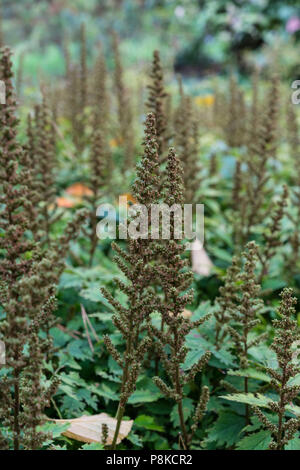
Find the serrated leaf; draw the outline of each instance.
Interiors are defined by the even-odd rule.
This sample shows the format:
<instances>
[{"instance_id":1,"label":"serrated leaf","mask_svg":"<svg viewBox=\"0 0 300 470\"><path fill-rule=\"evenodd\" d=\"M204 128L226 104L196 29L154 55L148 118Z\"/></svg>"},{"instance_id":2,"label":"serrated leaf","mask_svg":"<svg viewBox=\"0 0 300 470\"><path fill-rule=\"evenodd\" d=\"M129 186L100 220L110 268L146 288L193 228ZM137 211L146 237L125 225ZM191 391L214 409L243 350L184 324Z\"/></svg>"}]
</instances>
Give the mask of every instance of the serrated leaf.
<instances>
[{"instance_id":1,"label":"serrated leaf","mask_svg":"<svg viewBox=\"0 0 300 470\"><path fill-rule=\"evenodd\" d=\"M271 379L268 375L261 371L255 370L257 369L247 368L248 369L230 370L226 374L233 376L246 377L263 381L268 383L272 380Z\"/></svg>"},{"instance_id":2,"label":"serrated leaf","mask_svg":"<svg viewBox=\"0 0 300 470\"><path fill-rule=\"evenodd\" d=\"M93 442L94 443L89 443L85 444L80 448L83 450L104 450L104 448L102 444L101 443L97 443Z\"/></svg>"},{"instance_id":3,"label":"serrated leaf","mask_svg":"<svg viewBox=\"0 0 300 470\"><path fill-rule=\"evenodd\" d=\"M270 443L272 439L271 435L269 431L262 430L258 432L245 437L239 442L237 446L237 450L267 450Z\"/></svg>"},{"instance_id":4,"label":"serrated leaf","mask_svg":"<svg viewBox=\"0 0 300 470\"><path fill-rule=\"evenodd\" d=\"M135 421L135 425L146 429L151 430L157 431L164 432L164 428L160 425L158 425L153 417L151 416L145 415L143 414L138 416Z\"/></svg>"},{"instance_id":5,"label":"serrated leaf","mask_svg":"<svg viewBox=\"0 0 300 470\"><path fill-rule=\"evenodd\" d=\"M103 397L110 400L117 401L119 400L119 395L110 387L104 383L101 383L100 386L95 389L94 392Z\"/></svg>"},{"instance_id":6,"label":"serrated leaf","mask_svg":"<svg viewBox=\"0 0 300 470\"><path fill-rule=\"evenodd\" d=\"M161 397L161 393L157 390L153 391L154 390L143 389L139 389L134 392L130 397L128 401L128 403L133 404L150 402L154 402L155 401Z\"/></svg>"},{"instance_id":7,"label":"serrated leaf","mask_svg":"<svg viewBox=\"0 0 300 470\"><path fill-rule=\"evenodd\" d=\"M58 423L50 421L46 421L43 425L37 427L37 431L40 431L44 433L49 434L51 435L52 439L54 439L62 435L64 433L63 432L67 431L70 425L69 423Z\"/></svg>"},{"instance_id":8,"label":"serrated leaf","mask_svg":"<svg viewBox=\"0 0 300 470\"><path fill-rule=\"evenodd\" d=\"M198 350L194 349L190 350L187 354L186 359L184 363L183 368L185 370L189 370L193 365L199 361L199 360L207 350L203 348L199 345L199 349Z\"/></svg>"},{"instance_id":9,"label":"serrated leaf","mask_svg":"<svg viewBox=\"0 0 300 470\"><path fill-rule=\"evenodd\" d=\"M104 306L111 310L112 310L112 307L105 297L101 293L99 285L98 285L94 287L89 287L81 290L79 294L83 298L96 303L101 302Z\"/></svg>"},{"instance_id":10,"label":"serrated leaf","mask_svg":"<svg viewBox=\"0 0 300 470\"><path fill-rule=\"evenodd\" d=\"M239 394L232 394L225 396L220 396L219 398L237 402L265 408L270 408L271 399L261 394L255 394L251 393L245 394L241 393ZM286 405L286 410L297 416L300 416L300 407L292 404Z\"/></svg>"},{"instance_id":11,"label":"serrated leaf","mask_svg":"<svg viewBox=\"0 0 300 470\"><path fill-rule=\"evenodd\" d=\"M216 442L220 446L225 446L223 445L231 446L237 442L241 437L242 430L245 424L245 418L234 413L230 411L222 411L217 420L214 424L212 428L209 429L208 436L205 442Z\"/></svg>"},{"instance_id":12,"label":"serrated leaf","mask_svg":"<svg viewBox=\"0 0 300 470\"><path fill-rule=\"evenodd\" d=\"M231 394L224 396L220 396L219 398L225 399L231 401L247 404L255 406L269 408L269 404L272 400L269 398L261 394L245 393L238 393L236 394Z\"/></svg>"},{"instance_id":13,"label":"serrated leaf","mask_svg":"<svg viewBox=\"0 0 300 470\"><path fill-rule=\"evenodd\" d=\"M143 447L143 443L139 436L136 434L132 432L126 438L134 445L138 447Z\"/></svg>"}]
</instances>

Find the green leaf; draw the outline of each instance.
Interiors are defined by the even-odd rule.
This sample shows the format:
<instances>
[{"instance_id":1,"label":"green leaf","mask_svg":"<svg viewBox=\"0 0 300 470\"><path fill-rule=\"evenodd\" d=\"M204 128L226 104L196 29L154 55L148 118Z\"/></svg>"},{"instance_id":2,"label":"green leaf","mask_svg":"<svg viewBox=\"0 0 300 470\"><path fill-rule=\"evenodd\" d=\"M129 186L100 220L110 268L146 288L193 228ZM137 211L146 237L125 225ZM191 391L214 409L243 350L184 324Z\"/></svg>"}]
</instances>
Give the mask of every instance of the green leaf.
<instances>
[{"instance_id":1,"label":"green leaf","mask_svg":"<svg viewBox=\"0 0 300 470\"><path fill-rule=\"evenodd\" d=\"M296 376L289 380L288 385L292 386L291 385L295 386L296 385L300 385L300 374L297 374Z\"/></svg>"},{"instance_id":2,"label":"green leaf","mask_svg":"<svg viewBox=\"0 0 300 470\"><path fill-rule=\"evenodd\" d=\"M134 445L138 447L143 447L143 443L140 437L136 434L132 432L126 438Z\"/></svg>"},{"instance_id":3,"label":"green leaf","mask_svg":"<svg viewBox=\"0 0 300 470\"><path fill-rule=\"evenodd\" d=\"M220 446L228 445L227 447L231 446L237 442L240 439L243 427L245 426L245 418L234 413L228 410L221 412L217 420L214 424L212 428L210 428L206 442L210 442L214 441Z\"/></svg>"},{"instance_id":4,"label":"green leaf","mask_svg":"<svg viewBox=\"0 0 300 470\"><path fill-rule=\"evenodd\" d=\"M300 437L296 437L289 441L289 443L285 446L285 450L300 450Z\"/></svg>"},{"instance_id":5,"label":"green leaf","mask_svg":"<svg viewBox=\"0 0 300 470\"><path fill-rule=\"evenodd\" d=\"M226 374L233 376L246 377L263 381L268 383L272 380L271 379L268 375L263 372L250 368L246 368L248 369L230 370Z\"/></svg>"},{"instance_id":6,"label":"green leaf","mask_svg":"<svg viewBox=\"0 0 300 470\"><path fill-rule=\"evenodd\" d=\"M56 327L50 329L50 333L54 340L54 344L56 348L57 347L61 348L66 345L66 343L70 341L71 339L70 335L62 331Z\"/></svg>"},{"instance_id":7,"label":"green leaf","mask_svg":"<svg viewBox=\"0 0 300 470\"><path fill-rule=\"evenodd\" d=\"M212 351L212 355L219 361L226 366L233 366L234 364L234 356L231 354L232 353L224 348L217 350L214 346L211 351Z\"/></svg>"},{"instance_id":8,"label":"green leaf","mask_svg":"<svg viewBox=\"0 0 300 470\"><path fill-rule=\"evenodd\" d=\"M115 375L112 375L108 373L107 372L102 370L98 367L96 367L95 371L97 375L101 376L103 378L113 382L120 383L121 383L121 378Z\"/></svg>"},{"instance_id":9,"label":"green leaf","mask_svg":"<svg viewBox=\"0 0 300 470\"><path fill-rule=\"evenodd\" d=\"M64 272L61 276L59 283L59 288L64 289L72 288L81 289L83 284L83 279L81 278L76 274L71 273L67 272Z\"/></svg>"},{"instance_id":10,"label":"green leaf","mask_svg":"<svg viewBox=\"0 0 300 470\"><path fill-rule=\"evenodd\" d=\"M147 378L144 378L139 385L136 391L130 397L128 401L128 403L133 404L151 402L153 402L157 400L162 397L162 395L158 388L155 386L151 379Z\"/></svg>"},{"instance_id":11,"label":"green leaf","mask_svg":"<svg viewBox=\"0 0 300 470\"><path fill-rule=\"evenodd\" d=\"M83 401L81 401L77 398L73 398L69 396L64 396L63 399L61 407L61 411L65 413L68 417L76 417L81 414L84 410L85 409L85 405Z\"/></svg>"},{"instance_id":12,"label":"green leaf","mask_svg":"<svg viewBox=\"0 0 300 470\"><path fill-rule=\"evenodd\" d=\"M84 360L90 357L90 350L86 348L86 351L83 350L84 346L85 346L89 347L87 343L86 346L82 340L72 340L69 344L67 350L69 352L70 356L76 359L83 360Z\"/></svg>"},{"instance_id":13,"label":"green leaf","mask_svg":"<svg viewBox=\"0 0 300 470\"><path fill-rule=\"evenodd\" d=\"M269 431L262 430L258 432L257 433L246 436L239 442L237 446L237 450L267 450L270 443L272 439L271 434Z\"/></svg>"},{"instance_id":14,"label":"green leaf","mask_svg":"<svg viewBox=\"0 0 300 470\"><path fill-rule=\"evenodd\" d=\"M225 250L217 247L212 247L211 245L210 249L211 253L218 259L228 262L230 265L232 262L232 255Z\"/></svg>"},{"instance_id":15,"label":"green leaf","mask_svg":"<svg viewBox=\"0 0 300 470\"><path fill-rule=\"evenodd\" d=\"M84 388L80 388L76 393L78 397L86 402L87 404L88 405L95 410L97 410L98 407L96 397L92 395L90 391L88 389Z\"/></svg>"},{"instance_id":16,"label":"green leaf","mask_svg":"<svg viewBox=\"0 0 300 470\"><path fill-rule=\"evenodd\" d=\"M157 390L153 391L146 389L139 389L141 390L136 390L130 397L128 401L128 403L133 404L149 402L153 402L160 398L161 397L161 393Z\"/></svg>"},{"instance_id":17,"label":"green leaf","mask_svg":"<svg viewBox=\"0 0 300 470\"><path fill-rule=\"evenodd\" d=\"M164 438L160 438L159 440L154 443L154 449L157 450L166 450L170 449L168 441Z\"/></svg>"},{"instance_id":18,"label":"green leaf","mask_svg":"<svg viewBox=\"0 0 300 470\"><path fill-rule=\"evenodd\" d=\"M250 393L246 394L241 393L237 394L232 394L225 396L220 396L219 398L237 402L265 408L270 408L271 399L261 394L255 393L257 394ZM300 416L300 407L292 404L286 406L286 410L297 416Z\"/></svg>"},{"instance_id":19,"label":"green leaf","mask_svg":"<svg viewBox=\"0 0 300 470\"><path fill-rule=\"evenodd\" d=\"M80 291L79 295L84 298L91 301L96 303L100 302L112 311L112 307L105 297L101 293L99 285L98 285L94 287L89 287Z\"/></svg>"},{"instance_id":20,"label":"green leaf","mask_svg":"<svg viewBox=\"0 0 300 470\"><path fill-rule=\"evenodd\" d=\"M63 432L67 431L70 426L70 423L65 423L59 424L55 422L50 421L46 421L43 425L37 427L37 430L47 434L50 434L53 439L58 438Z\"/></svg>"},{"instance_id":21,"label":"green leaf","mask_svg":"<svg viewBox=\"0 0 300 470\"><path fill-rule=\"evenodd\" d=\"M216 307L212 306L210 301L204 301L206 302L201 302L197 308L193 313L193 321L199 320L200 319L207 314L212 312L215 308Z\"/></svg>"},{"instance_id":22,"label":"green leaf","mask_svg":"<svg viewBox=\"0 0 300 470\"><path fill-rule=\"evenodd\" d=\"M119 395L110 387L104 383L102 382L98 388L97 386L97 390L93 389L94 393L96 393L101 396L105 398L110 400L117 401L119 400Z\"/></svg>"},{"instance_id":23,"label":"green leaf","mask_svg":"<svg viewBox=\"0 0 300 470\"><path fill-rule=\"evenodd\" d=\"M272 350L266 345L262 344L258 346L260 347L253 347L249 349L249 353L252 358L257 362L267 367L276 369L278 368L278 364L277 360L276 353Z\"/></svg>"},{"instance_id":24,"label":"green leaf","mask_svg":"<svg viewBox=\"0 0 300 470\"><path fill-rule=\"evenodd\" d=\"M162 432L164 432L164 428L156 423L155 419L153 417L146 415L142 414L144 415L139 415L137 419L135 421L135 425L147 429Z\"/></svg>"},{"instance_id":25,"label":"green leaf","mask_svg":"<svg viewBox=\"0 0 300 470\"><path fill-rule=\"evenodd\" d=\"M103 444L94 442L92 443L88 443L82 446L81 449L86 450L104 450Z\"/></svg>"},{"instance_id":26,"label":"green leaf","mask_svg":"<svg viewBox=\"0 0 300 470\"><path fill-rule=\"evenodd\" d=\"M194 409L193 400L189 398L185 398L182 400L183 408L184 420L186 421L191 415ZM180 423L178 411L178 407L179 406L175 405L172 410L170 417L175 427L179 427Z\"/></svg>"},{"instance_id":27,"label":"green leaf","mask_svg":"<svg viewBox=\"0 0 300 470\"><path fill-rule=\"evenodd\" d=\"M201 345L200 344L198 350L194 349L190 350L187 355L186 358L183 368L185 370L189 370L193 365L199 361L199 360L207 350L201 347Z\"/></svg>"},{"instance_id":28,"label":"green leaf","mask_svg":"<svg viewBox=\"0 0 300 470\"><path fill-rule=\"evenodd\" d=\"M262 282L262 288L263 290L267 289L276 290L281 289L287 285L285 281L281 279L273 278L274 279L269 278Z\"/></svg>"},{"instance_id":29,"label":"green leaf","mask_svg":"<svg viewBox=\"0 0 300 470\"><path fill-rule=\"evenodd\" d=\"M235 394L231 394L224 396L220 396L219 398L225 399L231 401L247 404L255 406L269 408L269 404L272 400L269 398L261 394L245 393L237 393Z\"/></svg>"}]
</instances>

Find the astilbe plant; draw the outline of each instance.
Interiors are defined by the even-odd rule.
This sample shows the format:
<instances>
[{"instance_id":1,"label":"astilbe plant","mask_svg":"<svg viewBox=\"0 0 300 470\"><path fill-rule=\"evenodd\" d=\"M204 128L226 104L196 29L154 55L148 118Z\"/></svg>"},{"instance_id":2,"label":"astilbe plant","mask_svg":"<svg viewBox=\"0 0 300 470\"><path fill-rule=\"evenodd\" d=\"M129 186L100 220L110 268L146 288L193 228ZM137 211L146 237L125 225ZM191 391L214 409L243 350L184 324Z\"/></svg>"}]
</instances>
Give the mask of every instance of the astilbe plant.
<instances>
[{"instance_id":1,"label":"astilbe plant","mask_svg":"<svg viewBox=\"0 0 300 470\"><path fill-rule=\"evenodd\" d=\"M81 44L80 53L80 106L83 113L87 104L87 51L86 32L86 28L85 23L82 23L80 27L80 46ZM84 119L84 113L83 116Z\"/></svg>"},{"instance_id":2,"label":"astilbe plant","mask_svg":"<svg viewBox=\"0 0 300 470\"><path fill-rule=\"evenodd\" d=\"M286 185L283 185L281 196L274 202L269 201L270 206L265 209L265 219L260 219L260 223L264 226L263 234L259 237L259 243L258 256L260 263L259 283L261 283L268 273L272 259L274 258L282 244L282 226L284 217L287 213L288 190ZM239 162L237 162L232 195L233 206L234 210L233 215L237 210L240 218L235 225L234 234L234 239L236 244L235 249L236 253L240 249L242 240L248 241L252 239L256 238L255 233L254 225L249 226L247 220L247 202L251 204L247 197L240 197L243 185L243 178ZM247 234L242 232L248 225Z\"/></svg>"},{"instance_id":3,"label":"astilbe plant","mask_svg":"<svg viewBox=\"0 0 300 470\"><path fill-rule=\"evenodd\" d=\"M77 77L75 72L74 79L74 87L77 88L78 96L74 97L75 103L76 113L74 119L76 119L75 128L74 130L79 131L75 138L75 143L79 152L81 152L84 150L86 143L86 109L88 97L88 88L87 65L87 52L86 29L85 23L82 23L80 27L80 61L79 68ZM75 83L77 78L77 84Z\"/></svg>"},{"instance_id":4,"label":"astilbe plant","mask_svg":"<svg viewBox=\"0 0 300 470\"><path fill-rule=\"evenodd\" d=\"M294 385L290 383L292 378L299 374L300 370L298 363L294 360L295 352L297 358L297 351L293 348L299 344L300 336L297 321L294 319L296 312L295 306L298 300L293 296L293 290L286 287L281 294L282 299L279 310L280 319L273 320L273 324L276 330L276 333L271 348L275 351L277 358L278 368L267 368L267 372L271 378L271 385L277 392L278 398L269 402L269 406L278 418L276 424L270 421L258 407L253 408L255 413L263 424L265 428L271 432L273 438L269 446L270 450L284 450L285 447L295 435L300 426L300 418L288 418L285 416L287 411L287 406L292 404L293 400L299 395L300 389L300 385Z\"/></svg>"},{"instance_id":5,"label":"astilbe plant","mask_svg":"<svg viewBox=\"0 0 300 470\"><path fill-rule=\"evenodd\" d=\"M36 235L38 240L42 243L46 243L49 245L50 241L51 227L61 218L62 214L57 211L55 185L56 151L55 133L53 125L53 118L44 95L41 105L36 106L35 119L35 124L34 128L31 118L29 118L27 131L28 143L28 154L31 159L30 163L32 170L33 182L38 195L37 208L38 214L39 230Z\"/></svg>"},{"instance_id":6,"label":"astilbe plant","mask_svg":"<svg viewBox=\"0 0 300 470\"><path fill-rule=\"evenodd\" d=\"M217 307L214 312L215 322L215 340L216 348L219 350L228 332L227 331L226 327L229 320L229 313L232 309L236 307L236 300L237 280L237 276L240 270L239 261L238 257L233 257L231 266L226 270L226 274L224 280L224 285L219 288L219 295L216 299L216 303Z\"/></svg>"},{"instance_id":7,"label":"astilbe plant","mask_svg":"<svg viewBox=\"0 0 300 470\"><path fill-rule=\"evenodd\" d=\"M154 113L156 124L156 130L158 145L159 162L163 164L166 159L165 152L167 148L169 140L166 113L166 100L168 96L164 84L164 78L162 66L161 64L159 51L155 50L153 53L153 60L150 74L151 82L147 87L149 89L149 93L146 106L149 111Z\"/></svg>"},{"instance_id":8,"label":"astilbe plant","mask_svg":"<svg viewBox=\"0 0 300 470\"><path fill-rule=\"evenodd\" d=\"M65 97L65 101L64 105L66 117L69 119L71 126L71 137L76 149L80 156L81 150L81 144L80 140L81 136L84 131L81 126L82 119L80 118L82 111L80 107L79 95L79 86L80 74L79 70L78 65L73 63L69 65L70 69L66 76L65 91L64 95Z\"/></svg>"},{"instance_id":9,"label":"astilbe plant","mask_svg":"<svg viewBox=\"0 0 300 470\"><path fill-rule=\"evenodd\" d=\"M123 370L119 404L116 417L117 424L112 444L113 450L116 445L122 418L124 414L126 404L130 396L134 391L145 354L151 345L151 340L147 337L141 337L141 331L148 317L155 309L156 302L153 290L149 288L155 275L155 268L152 263L155 256L152 241L148 238L129 239L127 253L114 243L113 247L118 255L115 259L116 263L127 278L128 284L116 279L117 286L128 296L128 307L124 307L104 288L103 293L114 308L116 313L112 318L114 324L121 333L125 342L125 351L121 353L114 347L109 337L105 336L104 340L109 352ZM146 206L149 217L151 204L158 201L157 182L157 173L158 159L155 120L154 116L151 112L147 116L145 127L144 153L141 164L137 166L137 178L134 184L134 196L139 203Z\"/></svg>"},{"instance_id":10,"label":"astilbe plant","mask_svg":"<svg viewBox=\"0 0 300 470\"><path fill-rule=\"evenodd\" d=\"M1 198L1 218L0 259L1 305L4 315L0 325L0 334L6 346L6 363L2 373L0 395L1 393L2 446L7 448L12 434L13 449L23 448L39 448L46 437L36 429L42 421L42 413L57 385L56 377L48 387L41 384L44 359L49 358L53 350L52 343L49 331L55 322L53 311L55 307L53 296L59 277L64 267L64 255L70 241L78 232L84 214L80 213L67 227L60 239L55 241L51 248L44 249L34 238L35 223L37 215L34 205L36 200L36 187L33 176L30 171L30 159L18 141L17 132L16 103L14 97L12 83L12 67L9 48L2 51L1 64L1 76L6 82L6 104L1 107L1 142L0 157L1 163L0 182L2 191ZM44 336L39 335L42 330Z\"/></svg>"},{"instance_id":11,"label":"astilbe plant","mask_svg":"<svg viewBox=\"0 0 300 470\"><path fill-rule=\"evenodd\" d=\"M84 210L77 211L73 219L69 221L62 235L56 239L52 235L55 224L63 217L64 212L58 209L56 199L55 180L55 176L57 164L56 155L56 141L52 114L44 96L42 104L36 106L35 111L34 120L29 114L27 122L27 141L21 154L20 162L27 171L30 182L29 188L31 189L30 199L35 208L36 214L32 221L31 229L34 239L39 245L41 249L51 254L52 264L50 271L56 270L57 275L53 282L56 283L64 267L64 255L68 250L71 240L76 238L87 216L87 212Z\"/></svg>"},{"instance_id":12,"label":"astilbe plant","mask_svg":"<svg viewBox=\"0 0 300 470\"><path fill-rule=\"evenodd\" d=\"M164 395L177 403L181 434L181 443L183 448L188 449L196 432L198 425L204 413L209 396L208 387L203 387L200 398L193 417L193 423L189 431L186 427L183 411L184 385L195 379L196 374L200 372L210 357L210 353L206 352L199 360L187 373L183 373L182 368L186 358L188 350L185 344L186 336L191 330L200 326L209 317L206 316L199 320L194 322L185 318L182 314L185 307L193 298L193 292L185 292L190 286L192 274L187 267L188 261L183 259L181 255L185 249L185 245L176 239L175 226L177 215L172 213L170 223L170 238L159 245L158 250L161 255L160 262L157 268L158 281L162 287L164 299L159 308L165 326L159 331L149 320L148 325L149 334L156 342L156 348L171 385L167 384L163 379L157 376L153 380ZM165 201L170 207L174 204L183 205L183 191L182 168L173 148L169 149L166 173L167 177L165 191Z\"/></svg>"},{"instance_id":13,"label":"astilbe plant","mask_svg":"<svg viewBox=\"0 0 300 470\"><path fill-rule=\"evenodd\" d=\"M49 386L47 385L43 374L44 360L49 358L52 352L54 351L51 338L47 329L55 325L56 321L52 313L56 310L56 300L54 296L50 296L39 313L30 322L28 326L28 350L29 360L20 382L21 386L20 400L22 407L22 418L24 430L22 437L24 448L32 450L40 449L43 445L48 436L39 427L45 422L44 409L50 406L50 402L57 389L59 382L59 378L55 375L51 378ZM46 339L43 340L40 335L41 329L47 333Z\"/></svg>"},{"instance_id":14,"label":"astilbe plant","mask_svg":"<svg viewBox=\"0 0 300 470\"><path fill-rule=\"evenodd\" d=\"M134 150L132 122L132 112L130 99L128 91L125 86L124 79L124 72L119 49L119 38L115 32L113 35L113 47L115 67L114 70L114 91L116 96L118 119L119 128L118 137L119 142L124 148L123 172L132 167Z\"/></svg>"},{"instance_id":15,"label":"astilbe plant","mask_svg":"<svg viewBox=\"0 0 300 470\"><path fill-rule=\"evenodd\" d=\"M26 339L24 328L26 321L22 306L18 301L18 294L16 287L18 279L23 275L29 272L32 263L32 259L26 259L25 254L34 248L32 240L26 238L24 234L30 227L30 217L33 213L26 186L22 184L27 175L20 172L18 167L21 148L16 139L18 122L15 113L16 104L13 95L11 54L9 49L1 49L1 77L6 83L6 104L1 106L1 148L0 152L1 164L1 223L2 235L0 239L1 257L0 274L5 292L7 319L1 325L1 335L6 341L8 367L13 367L13 376L5 387L2 380L1 389L1 394L8 389L13 388L14 394L9 403L14 411L14 416L7 417L2 402L1 413L10 423L14 433L14 447L19 448L20 425L18 417L19 407L20 381L19 376L24 364L22 357L22 352Z\"/></svg>"},{"instance_id":16,"label":"astilbe plant","mask_svg":"<svg viewBox=\"0 0 300 470\"><path fill-rule=\"evenodd\" d=\"M257 335L255 338L251 337L252 330L261 322L257 317L263 306L263 301L259 298L261 288L257 281L256 269L258 258L258 247L253 241L247 244L247 249L242 255L245 260L243 269L238 274L235 269L232 276L235 281L235 289L232 289L231 299L227 304L227 308L228 322L226 328L233 341L235 347L234 351L238 358L241 370L247 369L249 362L249 349L259 344L266 339L266 334ZM245 404L245 414L246 424L249 424L250 414L249 406ZM223 385L236 393L240 393L237 389L223 381ZM244 377L244 392L248 394L248 377Z\"/></svg>"},{"instance_id":17,"label":"astilbe plant","mask_svg":"<svg viewBox=\"0 0 300 470\"><path fill-rule=\"evenodd\" d=\"M89 229L85 228L83 229L90 241L89 266L92 266L95 253L98 241L97 231L96 230L98 221L96 213L99 201L103 193L103 187L106 180L107 166L107 161L109 157L102 120L99 122L98 118L95 114L93 131L89 159L90 173L89 186L91 193L86 196L89 210Z\"/></svg>"},{"instance_id":18,"label":"astilbe plant","mask_svg":"<svg viewBox=\"0 0 300 470\"><path fill-rule=\"evenodd\" d=\"M231 74L229 82L229 98L226 107L227 115L225 121L223 118L223 127L228 145L235 147L239 147L245 143L246 134L246 111L245 106L244 97L242 92L238 86L236 78ZM224 114L224 108L223 111Z\"/></svg>"},{"instance_id":19,"label":"astilbe plant","mask_svg":"<svg viewBox=\"0 0 300 470\"><path fill-rule=\"evenodd\" d=\"M228 122L224 122L224 112L227 108L227 100L224 92L220 90L218 83L215 83L214 86L215 91L214 96L214 100L212 110L212 119L214 130L218 135L222 135L226 134L224 130L224 126Z\"/></svg>"},{"instance_id":20,"label":"astilbe plant","mask_svg":"<svg viewBox=\"0 0 300 470\"><path fill-rule=\"evenodd\" d=\"M2 234L0 244L1 305L5 314L0 326L1 337L6 343L6 363L1 382L1 413L3 427L11 431L14 449L18 450L22 444L27 448L36 448L42 440L32 431L37 421L40 422L42 409L47 403L46 395L40 394L39 390L33 388L31 400L36 399L35 415L28 414L29 404L29 396L24 387L30 384L30 371L34 368L38 378L42 370L41 356L42 346L37 335L32 329L33 323L41 325L40 314L53 289L52 279L43 285L42 295L35 292L36 282L44 278L40 270L42 261L39 247L34 243L31 231L36 216L31 198L34 192L30 185L32 180L27 169L22 167L25 160L23 153L24 152L17 139L16 103L13 95L11 54L8 48L3 48L1 59L1 76L6 85L6 104L1 107L1 146L0 153L1 167L0 180L2 192L1 197L1 226ZM8 435L2 433L1 446L8 448ZM24 348L28 345L34 356L29 356ZM51 344L42 344L49 350Z\"/></svg>"},{"instance_id":21,"label":"astilbe plant","mask_svg":"<svg viewBox=\"0 0 300 470\"><path fill-rule=\"evenodd\" d=\"M258 255L260 262L260 272L258 278L259 285L267 275L269 271L270 262L276 254L278 249L282 244L281 236L283 221L283 219L286 214L287 201L288 197L288 192L287 187L288 186L284 185L280 199L275 203L274 208L271 212L268 223L266 225L262 238L262 246L258 251Z\"/></svg>"},{"instance_id":22,"label":"astilbe plant","mask_svg":"<svg viewBox=\"0 0 300 470\"><path fill-rule=\"evenodd\" d=\"M193 108L191 99L181 89L180 103L176 111L175 120L175 142L176 148L180 156L181 163L183 168L184 198L185 203L196 203L196 196L202 182L201 167L199 163L199 157L198 153L199 147L199 126L196 113Z\"/></svg>"},{"instance_id":23,"label":"astilbe plant","mask_svg":"<svg viewBox=\"0 0 300 470\"><path fill-rule=\"evenodd\" d=\"M246 155L246 171L237 173L236 178L240 179L240 183L235 183L235 188L239 187L240 191L234 191L235 204L238 214L236 218L238 225L234 227L238 234L237 240L240 246L244 246L253 233L254 227L265 219L270 210L270 197L273 191L270 187L269 181L271 176L270 171L271 160L276 157L277 141L278 113L278 88L279 86L278 79L274 79L268 91L265 108L266 110L261 120L259 121L258 136L255 141L252 140Z\"/></svg>"},{"instance_id":24,"label":"astilbe plant","mask_svg":"<svg viewBox=\"0 0 300 470\"><path fill-rule=\"evenodd\" d=\"M286 264L290 274L295 274L299 260L300 250L300 240L298 227L300 226L300 167L299 163L300 155L300 145L299 128L297 120L297 116L294 110L294 106L289 99L287 111L287 134L291 157L292 157L293 172L292 177L293 190L291 193L292 210L288 214L294 228L293 232L290 238L291 254L287 257Z\"/></svg>"},{"instance_id":25,"label":"astilbe plant","mask_svg":"<svg viewBox=\"0 0 300 470\"><path fill-rule=\"evenodd\" d=\"M261 117L260 111L259 88L259 71L256 67L252 76L252 98L250 110L250 116L248 120L248 140L247 144L251 146L251 142L255 142L258 139L259 125Z\"/></svg>"},{"instance_id":26,"label":"astilbe plant","mask_svg":"<svg viewBox=\"0 0 300 470\"><path fill-rule=\"evenodd\" d=\"M70 56L68 40L65 38L64 45L65 73L65 81L62 92L62 107L65 114L71 122L71 138L80 157L87 143L87 116L86 109L89 102L87 55L86 27L83 22L80 26L79 36L80 52L79 63L73 63ZM58 87L55 87L55 93L58 93Z\"/></svg>"},{"instance_id":27,"label":"astilbe plant","mask_svg":"<svg viewBox=\"0 0 300 470\"><path fill-rule=\"evenodd\" d=\"M105 59L103 51L102 45L100 42L98 45L98 53L94 67L92 76L93 94L92 92L93 103L92 103L95 121L96 124L98 124L107 131L108 129L107 123L108 123L110 104L109 100L108 85L108 76Z\"/></svg>"},{"instance_id":28,"label":"astilbe plant","mask_svg":"<svg viewBox=\"0 0 300 470\"><path fill-rule=\"evenodd\" d=\"M91 116L92 120L91 124L93 128L92 141L93 141L98 132L98 128L102 136L102 142L101 147L103 148L102 153L104 158L101 167L106 181L109 182L114 169L112 156L107 143L107 138L110 128L109 129L110 122L109 118L111 105L108 87L108 76L104 53L100 42L98 45L98 54L95 63L92 75L92 79L93 91L91 95L93 102L91 103L93 111ZM91 164L93 167L93 158L91 158ZM95 171L91 166L91 172Z\"/></svg>"},{"instance_id":29,"label":"astilbe plant","mask_svg":"<svg viewBox=\"0 0 300 470\"><path fill-rule=\"evenodd\" d=\"M258 226L263 224L264 228L262 236L258 238L260 246L258 254L260 266L259 284L268 273L271 262L282 243L281 238L282 221L286 213L288 191L285 185L277 202L272 201L273 191L270 184L271 172L271 162L276 157L277 139L276 131L277 127L278 101L278 80L274 80L268 92L266 110L263 116L259 121L257 130L258 136L256 142L251 140L246 157L246 169L242 167L242 161L237 160L233 182L232 199L233 217L231 221L233 225L233 232L236 252L250 240L257 239Z\"/></svg>"}]
</instances>

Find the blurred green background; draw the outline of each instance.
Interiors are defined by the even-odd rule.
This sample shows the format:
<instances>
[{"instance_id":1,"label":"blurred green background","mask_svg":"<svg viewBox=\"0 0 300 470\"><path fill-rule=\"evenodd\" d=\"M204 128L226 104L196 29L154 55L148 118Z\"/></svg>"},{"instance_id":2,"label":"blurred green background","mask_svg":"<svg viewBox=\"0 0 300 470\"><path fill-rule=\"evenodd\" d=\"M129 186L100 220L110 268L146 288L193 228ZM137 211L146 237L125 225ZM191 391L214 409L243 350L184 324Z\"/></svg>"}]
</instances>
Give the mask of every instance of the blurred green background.
<instances>
[{"instance_id":1,"label":"blurred green background","mask_svg":"<svg viewBox=\"0 0 300 470\"><path fill-rule=\"evenodd\" d=\"M86 22L90 62L94 58L97 40L102 42L107 56L109 67L112 63L111 44L111 30L117 31L121 38L121 49L124 65L138 67L150 61L153 49L158 48L166 65L175 65L175 70L186 76L202 76L214 73L226 73L229 68L237 67L241 73L247 74L255 62L262 67L269 64L276 56L284 75L289 78L298 74L298 44L300 37L300 1L261 0L237 1L214 0L37 0L3 0L1 6L3 42L11 46L15 52L15 63L23 57L24 75L25 81L39 79L45 76L57 76L64 74L63 44L68 42L73 59L78 56L80 24Z\"/></svg>"}]
</instances>

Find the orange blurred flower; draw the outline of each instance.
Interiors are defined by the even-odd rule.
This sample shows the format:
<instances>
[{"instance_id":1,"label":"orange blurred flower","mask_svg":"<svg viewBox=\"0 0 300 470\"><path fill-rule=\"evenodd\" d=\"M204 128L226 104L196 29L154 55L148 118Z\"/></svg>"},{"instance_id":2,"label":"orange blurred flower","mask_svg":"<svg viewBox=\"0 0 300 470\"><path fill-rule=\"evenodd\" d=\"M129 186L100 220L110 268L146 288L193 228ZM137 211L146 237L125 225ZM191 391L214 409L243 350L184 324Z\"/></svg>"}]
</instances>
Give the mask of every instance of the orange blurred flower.
<instances>
[{"instance_id":1,"label":"orange blurred flower","mask_svg":"<svg viewBox=\"0 0 300 470\"><path fill-rule=\"evenodd\" d=\"M78 182L73 184L66 189L66 193L72 196L78 197L89 196L93 194L90 188L89 188L82 183Z\"/></svg>"},{"instance_id":2,"label":"orange blurred flower","mask_svg":"<svg viewBox=\"0 0 300 470\"><path fill-rule=\"evenodd\" d=\"M58 197L56 200L57 206L63 208L71 208L75 206L76 205L76 201L73 200L65 197Z\"/></svg>"}]
</instances>

